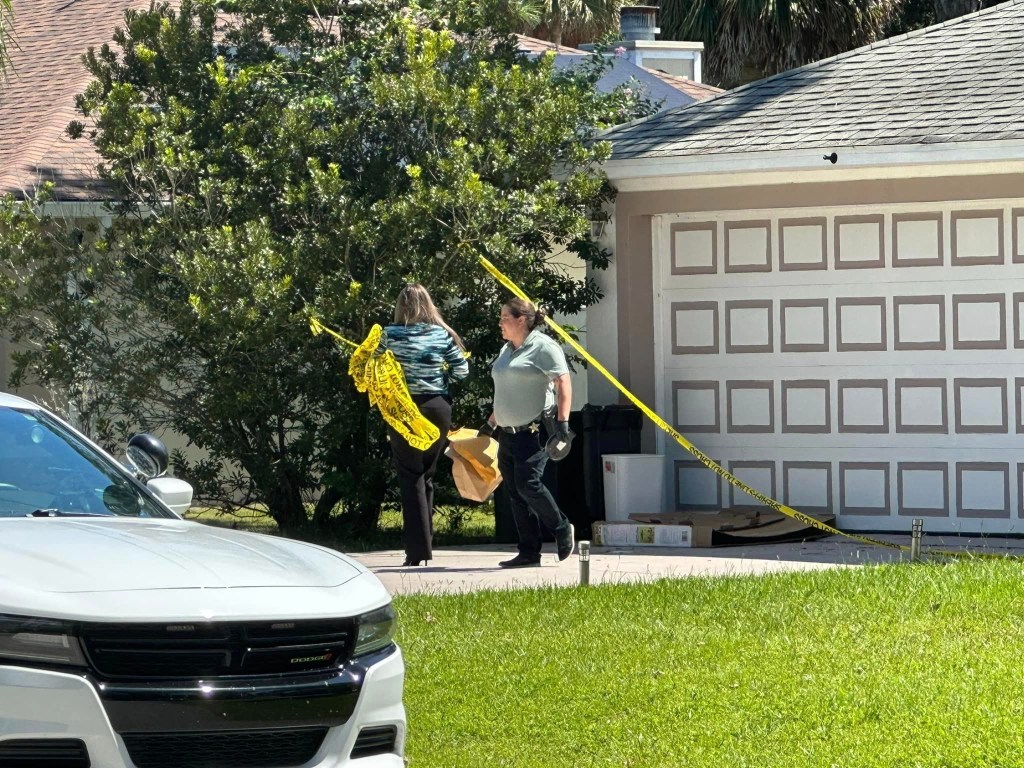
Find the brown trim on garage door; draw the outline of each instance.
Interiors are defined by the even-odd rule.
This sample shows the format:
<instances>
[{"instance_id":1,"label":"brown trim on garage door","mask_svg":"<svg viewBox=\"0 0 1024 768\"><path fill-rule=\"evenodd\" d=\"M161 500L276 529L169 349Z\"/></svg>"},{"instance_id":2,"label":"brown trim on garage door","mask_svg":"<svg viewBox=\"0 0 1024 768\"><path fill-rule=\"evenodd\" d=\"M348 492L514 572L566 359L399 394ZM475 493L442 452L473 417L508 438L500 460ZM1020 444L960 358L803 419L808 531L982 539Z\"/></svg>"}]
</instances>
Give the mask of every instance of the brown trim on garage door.
<instances>
[{"instance_id":1,"label":"brown trim on garage door","mask_svg":"<svg viewBox=\"0 0 1024 768\"><path fill-rule=\"evenodd\" d=\"M912 213L896 213L891 216L892 266L895 267L943 266L944 262L944 237L943 214L939 212L916 212ZM905 222L929 222L935 222L937 231L937 254L934 258L924 259L900 259L898 245L899 247L898 224Z\"/></svg>"},{"instance_id":2,"label":"brown trim on garage door","mask_svg":"<svg viewBox=\"0 0 1024 768\"><path fill-rule=\"evenodd\" d=\"M985 265L1000 265L1005 263L1004 228L1004 219L1002 209L955 211L951 213L950 222L950 235L951 265L956 266ZM962 257L958 255L957 236L957 225L959 221L973 219L995 219L997 223L997 248L996 253L979 257Z\"/></svg>"}]
</instances>

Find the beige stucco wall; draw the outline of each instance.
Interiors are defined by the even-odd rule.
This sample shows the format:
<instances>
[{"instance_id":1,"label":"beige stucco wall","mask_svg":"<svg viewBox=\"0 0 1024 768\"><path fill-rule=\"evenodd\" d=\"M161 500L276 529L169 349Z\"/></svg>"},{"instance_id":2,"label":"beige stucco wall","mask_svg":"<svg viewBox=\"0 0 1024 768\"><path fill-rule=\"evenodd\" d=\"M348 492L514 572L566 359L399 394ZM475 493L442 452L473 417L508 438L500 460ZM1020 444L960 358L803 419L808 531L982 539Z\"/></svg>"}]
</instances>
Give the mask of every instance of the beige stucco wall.
<instances>
[{"instance_id":1,"label":"beige stucco wall","mask_svg":"<svg viewBox=\"0 0 1024 768\"><path fill-rule=\"evenodd\" d=\"M571 372L572 388L572 401L571 410L576 411L588 402L588 374L586 369L577 363L572 363L576 370ZM552 263L567 275L576 280L581 280L585 278L587 270L585 262L574 254L563 252L552 258ZM557 314L552 318L561 325L574 327L578 329L578 339L585 348L588 342L587 311L583 311L573 315L563 315ZM575 354L567 345L562 345L568 355Z\"/></svg>"},{"instance_id":2,"label":"beige stucco wall","mask_svg":"<svg viewBox=\"0 0 1024 768\"><path fill-rule=\"evenodd\" d=\"M0 390L49 406L54 405L54 400L46 389L33 385L14 387L10 385L9 379L14 367L12 356L16 349L14 344L4 333L0 331ZM97 216L79 214L84 213L97 213L102 212L97 204L65 204L55 203L48 206L46 213L56 219L63 220L65 226L79 228L87 238L95 238L97 234L89 232L97 223Z\"/></svg>"},{"instance_id":3,"label":"beige stucco wall","mask_svg":"<svg viewBox=\"0 0 1024 768\"><path fill-rule=\"evenodd\" d=\"M67 418L76 426L88 432L84 425L79 423L66 400L42 387L35 385L12 387L9 382L13 367L12 355L16 348L9 338L0 333L0 391L7 392L41 404ZM100 230L109 225L109 216L100 204L78 203L55 203L48 206L47 213L56 218L63 219L66 226L79 227L88 239L100 236L94 229L98 223ZM164 441L170 451L180 449L193 460L204 457L206 453L188 445L187 439L178 433L168 430L157 430L153 432Z\"/></svg>"}]
</instances>

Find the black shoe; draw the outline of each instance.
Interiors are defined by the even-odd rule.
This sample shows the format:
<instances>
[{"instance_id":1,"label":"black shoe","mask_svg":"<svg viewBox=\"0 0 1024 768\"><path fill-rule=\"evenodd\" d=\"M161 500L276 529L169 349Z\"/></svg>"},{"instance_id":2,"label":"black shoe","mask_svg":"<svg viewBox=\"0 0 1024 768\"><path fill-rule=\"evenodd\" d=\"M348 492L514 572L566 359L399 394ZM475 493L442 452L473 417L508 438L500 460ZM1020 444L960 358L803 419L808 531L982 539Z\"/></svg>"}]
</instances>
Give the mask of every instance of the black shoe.
<instances>
[{"instance_id":1,"label":"black shoe","mask_svg":"<svg viewBox=\"0 0 1024 768\"><path fill-rule=\"evenodd\" d=\"M499 562L499 566L503 568L540 567L540 557L530 557L522 554L518 554L513 558L509 560Z\"/></svg>"},{"instance_id":2,"label":"black shoe","mask_svg":"<svg viewBox=\"0 0 1024 768\"><path fill-rule=\"evenodd\" d=\"M558 561L563 561L573 554L575 547L574 526L569 523L567 533L559 538L557 544Z\"/></svg>"},{"instance_id":3,"label":"black shoe","mask_svg":"<svg viewBox=\"0 0 1024 768\"><path fill-rule=\"evenodd\" d=\"M403 567L416 567L421 565L425 565L429 561L423 560L415 560L407 557L403 563Z\"/></svg>"}]
</instances>

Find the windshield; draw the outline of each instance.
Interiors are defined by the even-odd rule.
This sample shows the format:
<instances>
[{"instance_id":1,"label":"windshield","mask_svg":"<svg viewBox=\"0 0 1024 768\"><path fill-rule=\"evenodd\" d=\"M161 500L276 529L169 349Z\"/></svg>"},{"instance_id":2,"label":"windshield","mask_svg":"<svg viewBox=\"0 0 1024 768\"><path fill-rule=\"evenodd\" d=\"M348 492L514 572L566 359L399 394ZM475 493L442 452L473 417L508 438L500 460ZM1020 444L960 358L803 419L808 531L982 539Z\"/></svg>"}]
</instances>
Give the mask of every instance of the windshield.
<instances>
[{"instance_id":1,"label":"windshield","mask_svg":"<svg viewBox=\"0 0 1024 768\"><path fill-rule=\"evenodd\" d=\"M113 516L174 518L173 514L159 505L120 467L44 412L34 410L0 407L0 518L35 516Z\"/></svg>"}]
</instances>

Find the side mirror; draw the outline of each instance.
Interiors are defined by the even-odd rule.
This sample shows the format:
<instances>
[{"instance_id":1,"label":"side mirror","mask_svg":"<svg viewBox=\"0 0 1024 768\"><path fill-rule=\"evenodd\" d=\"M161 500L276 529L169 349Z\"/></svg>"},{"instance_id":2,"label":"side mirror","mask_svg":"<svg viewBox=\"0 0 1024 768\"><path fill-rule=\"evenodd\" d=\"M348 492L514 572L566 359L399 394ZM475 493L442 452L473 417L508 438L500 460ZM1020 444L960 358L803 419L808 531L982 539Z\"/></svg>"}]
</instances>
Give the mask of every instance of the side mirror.
<instances>
[{"instance_id":1,"label":"side mirror","mask_svg":"<svg viewBox=\"0 0 1024 768\"><path fill-rule=\"evenodd\" d=\"M133 436L128 442L126 453L137 473L146 481L160 476L166 472L169 461L166 446L157 438L147 433L141 433Z\"/></svg>"},{"instance_id":2,"label":"side mirror","mask_svg":"<svg viewBox=\"0 0 1024 768\"><path fill-rule=\"evenodd\" d=\"M147 483L147 487L176 514L183 517L191 505L193 497L193 489L190 484L178 478L170 477L151 478Z\"/></svg>"}]
</instances>

